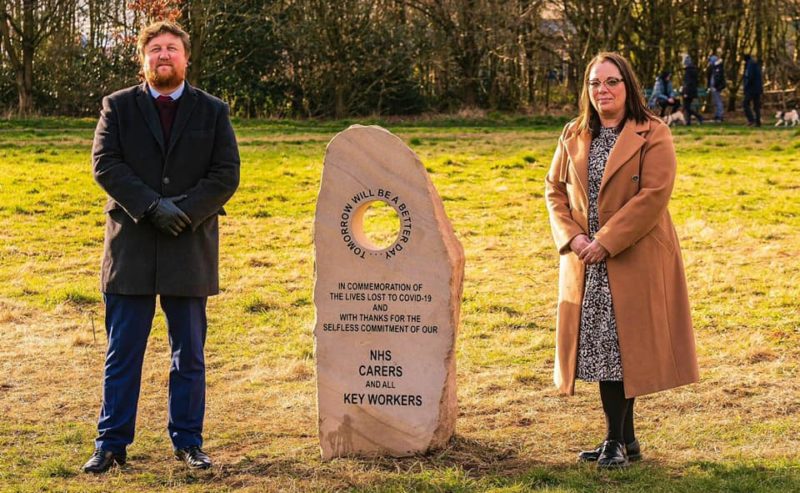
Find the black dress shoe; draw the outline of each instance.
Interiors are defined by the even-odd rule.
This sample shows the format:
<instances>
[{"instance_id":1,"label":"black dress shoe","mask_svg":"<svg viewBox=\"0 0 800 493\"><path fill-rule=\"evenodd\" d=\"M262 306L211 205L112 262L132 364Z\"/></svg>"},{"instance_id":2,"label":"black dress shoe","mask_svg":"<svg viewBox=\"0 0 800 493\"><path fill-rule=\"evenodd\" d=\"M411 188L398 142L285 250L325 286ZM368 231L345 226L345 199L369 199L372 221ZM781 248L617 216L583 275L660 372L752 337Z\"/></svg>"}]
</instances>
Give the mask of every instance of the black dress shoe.
<instances>
[{"instance_id":1,"label":"black dress shoe","mask_svg":"<svg viewBox=\"0 0 800 493\"><path fill-rule=\"evenodd\" d=\"M92 456L89 459L82 467L82 471L86 473L102 473L108 470L113 464L124 465L126 461L126 452L119 453L98 449L96 449Z\"/></svg>"},{"instance_id":2,"label":"black dress shoe","mask_svg":"<svg viewBox=\"0 0 800 493\"><path fill-rule=\"evenodd\" d=\"M615 440L606 440L603 444L600 455L598 456L597 463L598 468L604 469L617 468L623 468L628 466L629 462L625 451L625 447L622 442Z\"/></svg>"},{"instance_id":3,"label":"black dress shoe","mask_svg":"<svg viewBox=\"0 0 800 493\"><path fill-rule=\"evenodd\" d=\"M176 459L185 462L190 469L207 469L212 466L212 462L209 456L197 446L190 446L190 447L175 450L175 455Z\"/></svg>"},{"instance_id":4,"label":"black dress shoe","mask_svg":"<svg viewBox=\"0 0 800 493\"><path fill-rule=\"evenodd\" d=\"M641 452L640 445L637 439L634 439L634 441L625 445L628 459L630 462L641 460L642 456ZM602 451L603 444L599 444L594 450L583 451L578 454L579 461L588 462L597 461Z\"/></svg>"}]
</instances>

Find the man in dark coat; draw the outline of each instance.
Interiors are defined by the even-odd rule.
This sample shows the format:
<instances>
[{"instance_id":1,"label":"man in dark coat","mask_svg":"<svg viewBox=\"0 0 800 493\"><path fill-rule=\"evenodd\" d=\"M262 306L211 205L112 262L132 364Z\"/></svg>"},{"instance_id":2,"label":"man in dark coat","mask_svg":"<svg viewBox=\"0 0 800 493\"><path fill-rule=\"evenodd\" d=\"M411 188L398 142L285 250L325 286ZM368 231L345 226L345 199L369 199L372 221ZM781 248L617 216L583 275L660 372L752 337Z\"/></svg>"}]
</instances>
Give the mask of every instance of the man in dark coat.
<instances>
[{"instance_id":1,"label":"man in dark coat","mask_svg":"<svg viewBox=\"0 0 800 493\"><path fill-rule=\"evenodd\" d=\"M724 121L724 108L721 93L726 87L726 81L723 61L715 55L711 55L708 60L707 79L707 84L708 90L711 95L715 110L714 121L720 123Z\"/></svg>"},{"instance_id":2,"label":"man in dark coat","mask_svg":"<svg viewBox=\"0 0 800 493\"><path fill-rule=\"evenodd\" d=\"M698 69L694 64L690 56L685 55L683 62L685 68L682 89L683 109L686 122L686 126L691 125L691 116L694 115L696 117L699 124L703 124L703 117L697 111L692 108L692 101L698 97Z\"/></svg>"},{"instance_id":3,"label":"man in dark coat","mask_svg":"<svg viewBox=\"0 0 800 493\"><path fill-rule=\"evenodd\" d=\"M103 472L114 464L125 464L127 445L133 442L143 358L155 310L156 294L166 316L172 355L169 384L169 410L168 429L175 455L191 468L210 468L211 461L201 448L205 401L204 345L207 327L205 308L207 297L218 293L218 217L238 186L240 160L227 104L184 82L190 48L188 35L176 24L161 21L142 30L137 44L146 83L122 90L104 98L93 146L94 179L107 192L105 242L100 281L106 308L105 320L108 342L103 385L103 398L94 453L82 469L87 472Z\"/></svg>"},{"instance_id":4,"label":"man in dark coat","mask_svg":"<svg viewBox=\"0 0 800 493\"><path fill-rule=\"evenodd\" d=\"M745 66L743 82L744 90L744 98L743 105L745 114L748 121L748 126L752 126L761 127L761 117L760 113L761 107L761 96L763 92L763 85L761 68L755 59L754 60L749 54L745 56Z\"/></svg>"}]
</instances>

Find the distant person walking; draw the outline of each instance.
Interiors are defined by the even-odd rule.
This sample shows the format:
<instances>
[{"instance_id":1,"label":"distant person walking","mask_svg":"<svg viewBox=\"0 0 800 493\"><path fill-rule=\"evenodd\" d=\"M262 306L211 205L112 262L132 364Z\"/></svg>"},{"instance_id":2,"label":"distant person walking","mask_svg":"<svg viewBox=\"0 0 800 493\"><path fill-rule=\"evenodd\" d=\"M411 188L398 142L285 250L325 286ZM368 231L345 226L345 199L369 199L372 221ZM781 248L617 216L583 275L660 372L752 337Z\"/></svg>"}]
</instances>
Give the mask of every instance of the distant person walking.
<instances>
[{"instance_id":1,"label":"distant person walking","mask_svg":"<svg viewBox=\"0 0 800 493\"><path fill-rule=\"evenodd\" d=\"M761 127L761 96L763 92L763 84L761 67L751 55L748 54L744 56L745 64L743 83L744 94L743 107L749 126Z\"/></svg>"},{"instance_id":2,"label":"distant person walking","mask_svg":"<svg viewBox=\"0 0 800 493\"><path fill-rule=\"evenodd\" d=\"M676 156L669 127L645 108L640 85L628 61L617 53L599 53L586 67L580 99L580 115L564 127L545 181L546 199L552 232L560 260L554 380L561 393L574 394L576 379L598 383L607 431L605 439L597 448L579 453L580 461L596 461L599 468L623 467L643 456L634 432L633 415L634 397L696 382L699 376L685 275L678 238L667 207L676 176Z\"/></svg>"},{"instance_id":3,"label":"distant person walking","mask_svg":"<svg viewBox=\"0 0 800 493\"><path fill-rule=\"evenodd\" d=\"M95 180L109 197L105 206L105 244L101 274L108 342L103 381L103 396L94 453L82 468L85 472L102 473L115 464L125 464L127 447L133 441L144 356L158 298L165 314L172 356L169 374L168 431L175 456L194 470L211 467L211 459L202 451L206 388L204 351L207 329L207 297L218 293L218 216L224 213L223 206L238 187L240 159L226 103L184 82L190 50L189 36L176 24L161 21L145 28L139 35L137 49L146 83L115 92L104 98L93 144L93 168Z\"/></svg>"},{"instance_id":4,"label":"distant person walking","mask_svg":"<svg viewBox=\"0 0 800 493\"><path fill-rule=\"evenodd\" d=\"M723 60L715 55L711 55L708 59L707 78L707 86L713 102L715 112L714 117L714 121L720 123L724 122L724 108L721 93L726 86L726 81Z\"/></svg>"},{"instance_id":5,"label":"distant person walking","mask_svg":"<svg viewBox=\"0 0 800 493\"><path fill-rule=\"evenodd\" d=\"M690 56L686 55L683 60L684 68L684 74L682 88L682 97L683 109L687 127L691 124L691 116L694 115L696 117L699 124L703 124L703 119L702 115L692 108L692 102L698 97L698 69L694 64Z\"/></svg>"},{"instance_id":6,"label":"distant person walking","mask_svg":"<svg viewBox=\"0 0 800 493\"><path fill-rule=\"evenodd\" d=\"M656 79L650 100L649 107L654 109L660 107L660 116L664 117L668 107L670 109L670 114L679 110L680 106L680 102L673 97L672 74L669 70L664 70Z\"/></svg>"}]
</instances>

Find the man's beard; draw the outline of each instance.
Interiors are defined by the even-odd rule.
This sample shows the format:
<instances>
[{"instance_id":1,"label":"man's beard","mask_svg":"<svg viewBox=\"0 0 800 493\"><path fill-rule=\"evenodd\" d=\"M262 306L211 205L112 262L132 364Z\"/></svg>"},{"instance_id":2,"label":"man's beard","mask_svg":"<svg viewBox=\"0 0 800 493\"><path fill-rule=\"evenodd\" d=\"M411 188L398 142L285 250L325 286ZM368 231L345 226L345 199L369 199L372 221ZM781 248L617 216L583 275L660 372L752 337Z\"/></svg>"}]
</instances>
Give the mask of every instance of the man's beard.
<instances>
[{"instance_id":1,"label":"man's beard","mask_svg":"<svg viewBox=\"0 0 800 493\"><path fill-rule=\"evenodd\" d=\"M163 75L159 74L157 65L155 72L146 67L144 71L145 79L149 85L155 89L173 88L179 86L184 80L185 73L180 73L174 65L171 65L172 71L167 75Z\"/></svg>"}]
</instances>

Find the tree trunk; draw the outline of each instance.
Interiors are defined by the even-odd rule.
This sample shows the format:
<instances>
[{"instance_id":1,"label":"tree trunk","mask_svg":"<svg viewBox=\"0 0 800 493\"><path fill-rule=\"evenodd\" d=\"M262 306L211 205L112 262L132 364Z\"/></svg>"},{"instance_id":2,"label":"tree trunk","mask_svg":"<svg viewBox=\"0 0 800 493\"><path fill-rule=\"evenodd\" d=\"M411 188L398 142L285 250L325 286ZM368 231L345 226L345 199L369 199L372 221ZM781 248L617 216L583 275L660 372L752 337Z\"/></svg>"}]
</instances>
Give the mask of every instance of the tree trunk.
<instances>
[{"instance_id":1,"label":"tree trunk","mask_svg":"<svg viewBox=\"0 0 800 493\"><path fill-rule=\"evenodd\" d=\"M31 0L25 0L23 3L23 10L24 22L23 29L24 35L22 39L22 73L20 82L20 73L17 77L17 81L19 94L19 112L20 116L27 116L33 113L33 61L35 50L34 39L36 35L35 28L35 20L34 16L35 2Z\"/></svg>"},{"instance_id":2,"label":"tree trunk","mask_svg":"<svg viewBox=\"0 0 800 493\"><path fill-rule=\"evenodd\" d=\"M335 118L339 119L344 118L347 114L347 106L345 102L345 90L344 86L340 83L336 83L334 91L335 106L334 110L334 114Z\"/></svg>"},{"instance_id":3,"label":"tree trunk","mask_svg":"<svg viewBox=\"0 0 800 493\"><path fill-rule=\"evenodd\" d=\"M26 75L24 69L18 69L16 72L16 84L18 95L18 107L17 112L19 116L27 116L31 114L33 110L33 104L32 95L26 83Z\"/></svg>"},{"instance_id":4,"label":"tree trunk","mask_svg":"<svg viewBox=\"0 0 800 493\"><path fill-rule=\"evenodd\" d=\"M190 67L188 73L188 79L190 84L198 86L204 70L204 59L203 55L206 36L211 28L215 18L211 14L209 5L204 0L196 0L189 3L187 15L191 34L191 52L187 54L190 60Z\"/></svg>"},{"instance_id":5,"label":"tree trunk","mask_svg":"<svg viewBox=\"0 0 800 493\"><path fill-rule=\"evenodd\" d=\"M19 94L19 112L20 116L27 116L33 113L33 47L27 43L22 49L22 70L17 70L17 90Z\"/></svg>"}]
</instances>

